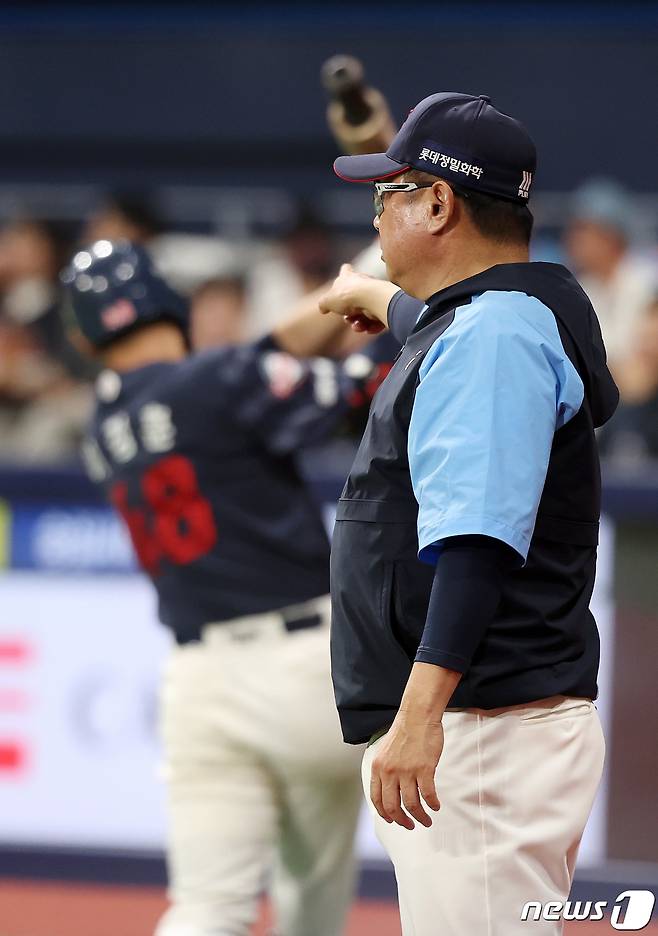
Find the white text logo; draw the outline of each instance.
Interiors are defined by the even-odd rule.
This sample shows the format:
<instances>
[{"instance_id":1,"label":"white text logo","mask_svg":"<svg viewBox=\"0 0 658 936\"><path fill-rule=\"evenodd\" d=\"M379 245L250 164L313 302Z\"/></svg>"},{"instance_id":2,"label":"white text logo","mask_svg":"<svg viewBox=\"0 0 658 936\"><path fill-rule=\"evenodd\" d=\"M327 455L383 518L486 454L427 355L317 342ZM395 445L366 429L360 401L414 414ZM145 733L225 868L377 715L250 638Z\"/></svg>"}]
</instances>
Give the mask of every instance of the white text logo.
<instances>
[{"instance_id":1,"label":"white text logo","mask_svg":"<svg viewBox=\"0 0 658 936\"><path fill-rule=\"evenodd\" d=\"M523 173L523 178L518 190L518 196L527 199L529 196L529 191L532 180L532 173L524 170Z\"/></svg>"},{"instance_id":2,"label":"white text logo","mask_svg":"<svg viewBox=\"0 0 658 936\"><path fill-rule=\"evenodd\" d=\"M552 901L545 903L538 901L526 902L521 912L521 921L558 921L562 919L566 921L575 920L603 920L608 901L569 901ZM652 892L644 890L629 890L620 893L611 909L610 923L613 929L621 931L638 931L644 929L650 922L656 898Z\"/></svg>"}]
</instances>

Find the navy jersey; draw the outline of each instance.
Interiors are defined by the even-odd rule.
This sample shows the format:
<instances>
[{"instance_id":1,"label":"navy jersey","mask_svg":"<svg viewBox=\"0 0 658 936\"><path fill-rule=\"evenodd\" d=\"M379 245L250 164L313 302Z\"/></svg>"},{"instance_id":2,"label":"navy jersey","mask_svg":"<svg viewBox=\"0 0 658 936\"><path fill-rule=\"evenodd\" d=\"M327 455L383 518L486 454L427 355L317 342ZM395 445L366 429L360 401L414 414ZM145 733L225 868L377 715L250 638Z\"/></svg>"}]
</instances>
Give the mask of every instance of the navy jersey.
<instances>
[{"instance_id":1,"label":"navy jersey","mask_svg":"<svg viewBox=\"0 0 658 936\"><path fill-rule=\"evenodd\" d=\"M371 374L371 363L365 355L354 355L342 365L324 358L301 362L279 350L270 338L252 345L214 349L174 363L154 363L125 373L103 372L97 382L97 406L83 454L91 477L104 485L111 501L127 523L138 558L158 591L160 620L174 630L179 641L197 639L202 625L293 605L328 592L329 542L318 507L297 470L293 454L298 447L316 442L331 432Z\"/></svg>"}]
</instances>

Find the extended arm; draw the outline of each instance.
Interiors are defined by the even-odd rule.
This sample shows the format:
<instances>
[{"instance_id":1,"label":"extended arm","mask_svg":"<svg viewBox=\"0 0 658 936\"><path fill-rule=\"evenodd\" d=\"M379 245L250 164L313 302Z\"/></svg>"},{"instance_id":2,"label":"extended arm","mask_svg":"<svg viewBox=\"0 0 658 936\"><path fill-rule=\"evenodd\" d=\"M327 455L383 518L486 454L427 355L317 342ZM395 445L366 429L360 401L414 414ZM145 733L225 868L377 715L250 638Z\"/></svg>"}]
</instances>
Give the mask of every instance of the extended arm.
<instances>
[{"instance_id":1,"label":"extended arm","mask_svg":"<svg viewBox=\"0 0 658 936\"><path fill-rule=\"evenodd\" d=\"M388 309L390 301L399 290L397 286L385 280L376 279L368 275L356 272L349 264L343 264L338 277L334 281L329 290L321 297L319 305L321 312L329 318L339 317L349 322L355 331L376 334L388 327Z\"/></svg>"},{"instance_id":2,"label":"extended arm","mask_svg":"<svg viewBox=\"0 0 658 936\"><path fill-rule=\"evenodd\" d=\"M352 265L343 263L338 277L332 282L328 282L300 300L283 323L273 330L272 337L280 348L298 357L310 357L319 355L340 356L357 350L366 343L368 338L381 332L387 326L387 309L391 298L399 290L392 284L380 278L379 271L380 261L373 263L374 243L355 258ZM351 309L352 300L361 300L364 307L361 315L351 315L346 311L340 311L338 315L325 314L339 310L332 305L340 302ZM357 270L361 266L377 275L368 275ZM350 331L346 326L346 322L353 327ZM376 317L366 321L367 315ZM318 315L319 311L324 313L323 318Z\"/></svg>"},{"instance_id":3,"label":"extended arm","mask_svg":"<svg viewBox=\"0 0 658 936\"><path fill-rule=\"evenodd\" d=\"M397 341L404 344L426 306L422 301L406 294L393 283L357 272L346 263L328 292L320 299L320 311L325 314L332 313L345 319L356 333L377 334L385 328L389 329Z\"/></svg>"},{"instance_id":4,"label":"extended arm","mask_svg":"<svg viewBox=\"0 0 658 936\"><path fill-rule=\"evenodd\" d=\"M345 321L337 317L318 315L320 301L330 287L330 283L327 283L301 298L286 319L272 331L272 337L280 349L299 358L312 357L331 354L336 344L346 330Z\"/></svg>"}]
</instances>

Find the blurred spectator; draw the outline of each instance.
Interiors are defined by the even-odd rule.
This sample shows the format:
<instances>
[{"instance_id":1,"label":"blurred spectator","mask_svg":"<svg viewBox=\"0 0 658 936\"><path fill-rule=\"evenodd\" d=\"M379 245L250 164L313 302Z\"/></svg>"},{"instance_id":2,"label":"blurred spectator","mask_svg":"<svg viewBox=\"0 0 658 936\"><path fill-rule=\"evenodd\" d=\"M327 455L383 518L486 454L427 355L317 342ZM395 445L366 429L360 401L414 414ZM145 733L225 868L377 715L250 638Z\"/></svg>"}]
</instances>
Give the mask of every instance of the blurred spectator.
<instances>
[{"instance_id":1,"label":"blurred spectator","mask_svg":"<svg viewBox=\"0 0 658 936\"><path fill-rule=\"evenodd\" d=\"M324 283L334 271L335 263L332 230L310 210L302 207L293 225L284 238L283 245L292 268L298 276L303 293L309 293Z\"/></svg>"},{"instance_id":2,"label":"blurred spectator","mask_svg":"<svg viewBox=\"0 0 658 936\"><path fill-rule=\"evenodd\" d=\"M602 432L599 440L602 454L617 466L632 468L651 458L658 459L658 293L654 298L639 325L636 341L629 358L629 363L619 380L621 403L616 413Z\"/></svg>"},{"instance_id":3,"label":"blurred spectator","mask_svg":"<svg viewBox=\"0 0 658 936\"><path fill-rule=\"evenodd\" d=\"M190 310L191 338L192 346L196 350L222 345L240 343L246 340L246 297L244 281L238 277L219 277L210 280L200 286L192 296Z\"/></svg>"},{"instance_id":4,"label":"blurred spectator","mask_svg":"<svg viewBox=\"0 0 658 936\"><path fill-rule=\"evenodd\" d=\"M569 222L565 232L565 244L569 263L590 298L599 318L611 368L617 378L636 339L638 326L655 290L655 273L650 264L635 254L633 250L638 230L637 209L631 193L610 180L592 180L576 191L573 197Z\"/></svg>"},{"instance_id":5,"label":"blurred spectator","mask_svg":"<svg viewBox=\"0 0 658 936\"><path fill-rule=\"evenodd\" d=\"M336 260L331 228L306 207L301 206L293 223L279 244L272 248L264 258L256 264L248 279L249 325L249 337L258 336L273 327L287 311L303 296L320 286L336 273Z\"/></svg>"},{"instance_id":6,"label":"blurred spectator","mask_svg":"<svg viewBox=\"0 0 658 936\"><path fill-rule=\"evenodd\" d=\"M69 260L76 241L76 229L69 224L49 220L24 218L9 223L0 232L0 289L2 293L2 311L5 318L16 325L30 328L36 341L75 379L84 379L93 376L88 364L69 343L61 315L61 296L59 272Z\"/></svg>"},{"instance_id":7,"label":"blurred spectator","mask_svg":"<svg viewBox=\"0 0 658 936\"><path fill-rule=\"evenodd\" d=\"M108 193L103 202L89 217L85 226L82 239L86 244L103 239L112 241L125 239L144 245L163 232L164 228L151 196L143 192L117 192Z\"/></svg>"},{"instance_id":8,"label":"blurred spectator","mask_svg":"<svg viewBox=\"0 0 658 936\"><path fill-rule=\"evenodd\" d=\"M56 300L58 289L58 273L68 259L74 245L74 233L68 226L45 220L25 218L8 223L0 232L0 287L4 295L4 309L14 320L27 323L37 320Z\"/></svg>"},{"instance_id":9,"label":"blurred spectator","mask_svg":"<svg viewBox=\"0 0 658 936\"><path fill-rule=\"evenodd\" d=\"M73 457L87 415L89 400L88 389L78 381L92 375L93 371L80 357L68 341L60 312L59 269L70 256L75 233L70 227L41 219L21 219L8 224L0 232L0 285L1 297L0 334L0 433L2 437L2 458L32 461Z\"/></svg>"},{"instance_id":10,"label":"blurred spectator","mask_svg":"<svg viewBox=\"0 0 658 936\"><path fill-rule=\"evenodd\" d=\"M177 232L170 232L159 236L149 242L148 248L158 270L172 287L186 295L191 295L207 282L216 278L222 279L231 279L242 275L242 271L250 265L251 254L241 244L229 243L215 236Z\"/></svg>"},{"instance_id":11,"label":"blurred spectator","mask_svg":"<svg viewBox=\"0 0 658 936\"><path fill-rule=\"evenodd\" d=\"M244 250L217 237L204 234L168 230L162 217L159 203L154 194L143 190L110 192L88 218L83 233L83 243L89 243L104 239L112 241L127 240L138 243L147 248L158 270L174 288L188 296L211 278L231 276L243 266Z\"/></svg>"}]
</instances>

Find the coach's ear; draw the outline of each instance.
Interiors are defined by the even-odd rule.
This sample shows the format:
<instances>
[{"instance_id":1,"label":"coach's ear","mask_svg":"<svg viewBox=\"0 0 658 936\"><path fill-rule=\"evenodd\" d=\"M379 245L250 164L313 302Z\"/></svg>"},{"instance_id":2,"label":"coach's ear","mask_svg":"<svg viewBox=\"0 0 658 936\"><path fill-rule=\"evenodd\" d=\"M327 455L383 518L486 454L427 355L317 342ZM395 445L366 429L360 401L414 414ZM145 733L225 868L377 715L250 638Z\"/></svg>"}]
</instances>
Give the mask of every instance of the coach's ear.
<instances>
[{"instance_id":1,"label":"coach's ear","mask_svg":"<svg viewBox=\"0 0 658 936\"><path fill-rule=\"evenodd\" d=\"M430 211L429 228L430 233L437 235L443 233L454 225L457 208L455 195L449 184L441 179L437 179L429 191L430 195L430 202L429 207Z\"/></svg>"}]
</instances>

